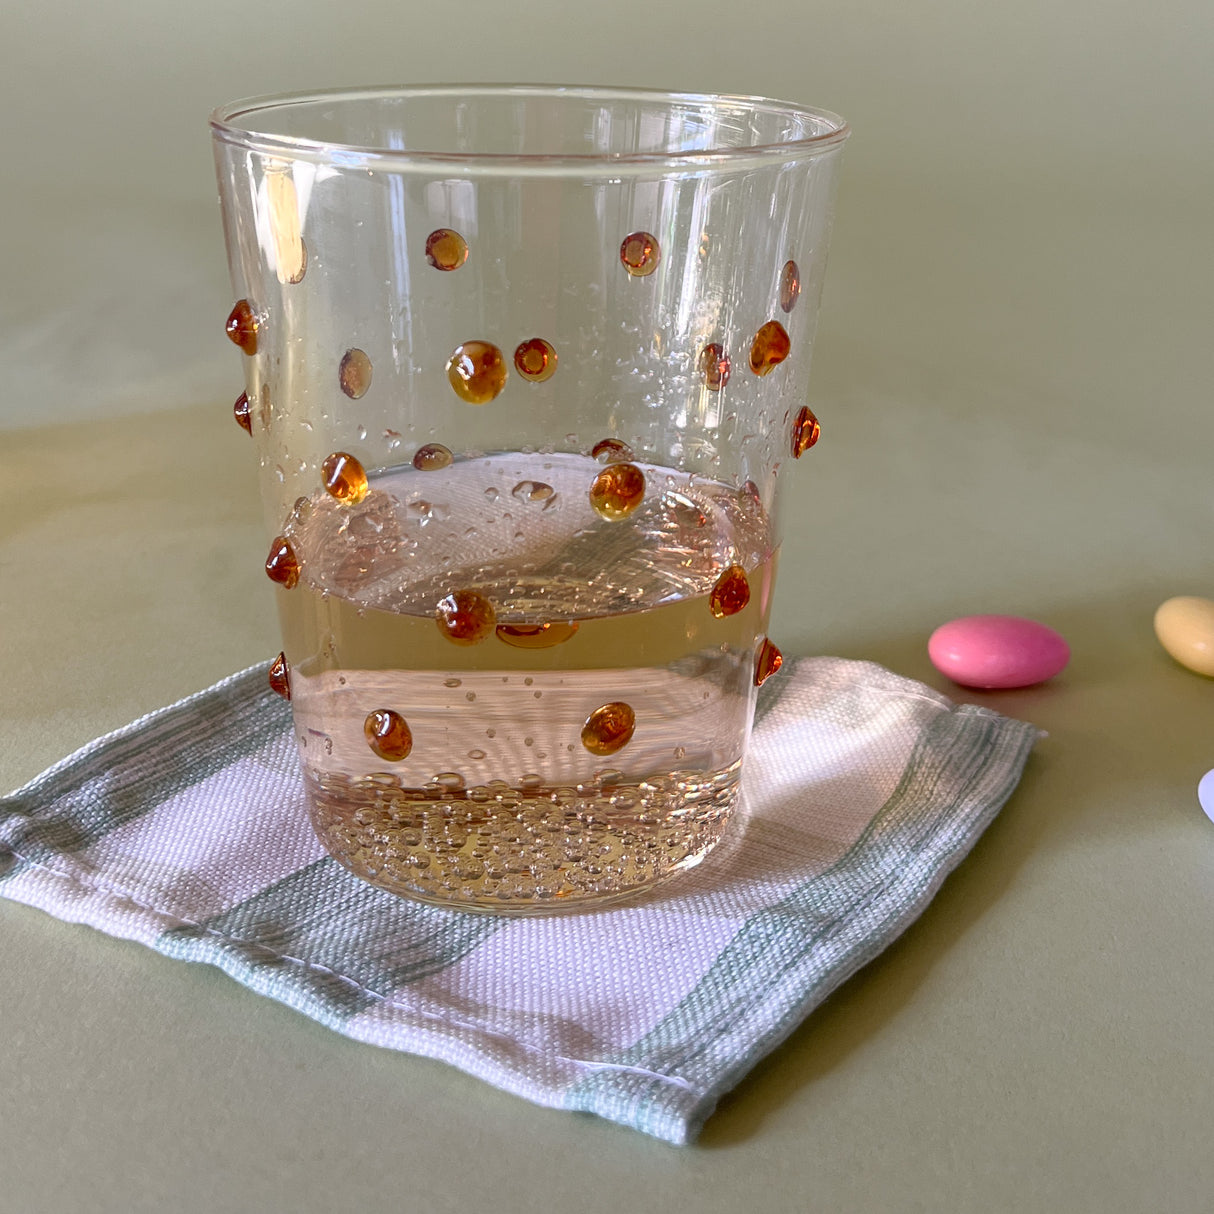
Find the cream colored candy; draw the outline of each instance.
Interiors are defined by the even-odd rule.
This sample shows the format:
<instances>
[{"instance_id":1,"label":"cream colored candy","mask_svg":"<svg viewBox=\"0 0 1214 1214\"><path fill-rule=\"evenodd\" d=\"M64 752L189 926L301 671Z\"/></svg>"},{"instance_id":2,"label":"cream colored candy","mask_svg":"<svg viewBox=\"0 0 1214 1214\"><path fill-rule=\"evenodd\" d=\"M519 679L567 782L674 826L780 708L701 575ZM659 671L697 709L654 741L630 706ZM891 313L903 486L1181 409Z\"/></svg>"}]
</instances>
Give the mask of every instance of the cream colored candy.
<instances>
[{"instance_id":1,"label":"cream colored candy","mask_svg":"<svg viewBox=\"0 0 1214 1214\"><path fill-rule=\"evenodd\" d=\"M1155 633L1162 646L1175 660L1187 668L1201 674L1214 677L1214 600L1196 596L1179 596L1167 600L1157 609L1154 619Z\"/></svg>"}]
</instances>

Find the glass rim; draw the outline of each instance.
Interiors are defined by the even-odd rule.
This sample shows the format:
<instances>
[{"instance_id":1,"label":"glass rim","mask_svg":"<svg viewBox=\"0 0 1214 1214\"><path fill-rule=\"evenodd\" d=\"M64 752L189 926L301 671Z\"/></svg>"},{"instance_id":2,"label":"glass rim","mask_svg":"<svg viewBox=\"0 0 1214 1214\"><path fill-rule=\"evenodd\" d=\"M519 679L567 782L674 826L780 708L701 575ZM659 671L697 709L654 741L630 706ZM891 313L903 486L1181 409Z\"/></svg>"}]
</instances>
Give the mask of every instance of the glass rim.
<instances>
[{"instance_id":1,"label":"glass rim","mask_svg":"<svg viewBox=\"0 0 1214 1214\"><path fill-rule=\"evenodd\" d=\"M753 95L592 86L481 83L380 86L299 91L252 96L214 108L209 119L213 139L267 155L358 168L400 171L411 169L459 170L462 175L500 174L551 175L600 171L613 176L642 174L656 171L746 168L754 164L817 157L843 144L851 132L845 119L825 109ZM573 97L597 100L632 100L659 103L689 102L706 106L741 106L755 111L813 118L829 128L813 136L776 142L669 152L578 153L466 152L396 149L260 132L237 122L276 109L338 100L345 101L446 96L454 100L464 97Z\"/></svg>"}]
</instances>

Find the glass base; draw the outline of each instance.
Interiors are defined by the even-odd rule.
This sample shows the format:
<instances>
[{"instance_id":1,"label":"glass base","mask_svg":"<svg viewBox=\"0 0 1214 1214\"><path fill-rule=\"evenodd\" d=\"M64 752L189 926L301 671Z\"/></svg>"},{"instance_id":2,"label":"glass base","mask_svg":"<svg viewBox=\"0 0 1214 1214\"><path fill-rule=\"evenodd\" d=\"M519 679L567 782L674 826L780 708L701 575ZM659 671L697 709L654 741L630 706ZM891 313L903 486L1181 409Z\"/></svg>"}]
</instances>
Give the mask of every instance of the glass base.
<instances>
[{"instance_id":1,"label":"glass base","mask_svg":"<svg viewBox=\"0 0 1214 1214\"><path fill-rule=\"evenodd\" d=\"M635 784L621 783L595 789L489 786L440 792L403 787L385 772L355 779L308 772L309 807L313 826L327 853L360 878L398 896L446 908L515 916L544 915L602 906L637 896L697 865L720 841L735 809L740 763L717 773L678 773Z\"/></svg>"}]
</instances>

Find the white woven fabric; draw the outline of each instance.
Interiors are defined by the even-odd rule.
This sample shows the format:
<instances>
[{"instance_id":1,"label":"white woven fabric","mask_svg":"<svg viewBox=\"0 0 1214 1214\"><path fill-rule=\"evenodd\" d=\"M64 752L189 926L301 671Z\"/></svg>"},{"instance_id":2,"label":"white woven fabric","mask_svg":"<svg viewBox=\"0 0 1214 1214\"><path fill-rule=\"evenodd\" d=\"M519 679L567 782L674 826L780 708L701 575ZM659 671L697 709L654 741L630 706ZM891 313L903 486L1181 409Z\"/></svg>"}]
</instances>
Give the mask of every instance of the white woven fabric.
<instances>
[{"instance_id":1,"label":"white woven fabric","mask_svg":"<svg viewBox=\"0 0 1214 1214\"><path fill-rule=\"evenodd\" d=\"M264 666L247 671L91 744L0 803L0 894L180 958L214 963L243 983L359 1040L438 1058L540 1104L594 1112L672 1142L690 1141L723 1092L787 1035L830 991L887 945L919 913L1011 793L1036 736L1033 727L946 698L870 664L824 658L804 660L764 690L744 774L745 824L698 868L632 904L552 918L512 919L447 911L403 901L360 882L324 854L307 824L287 707L266 691Z\"/></svg>"}]
</instances>

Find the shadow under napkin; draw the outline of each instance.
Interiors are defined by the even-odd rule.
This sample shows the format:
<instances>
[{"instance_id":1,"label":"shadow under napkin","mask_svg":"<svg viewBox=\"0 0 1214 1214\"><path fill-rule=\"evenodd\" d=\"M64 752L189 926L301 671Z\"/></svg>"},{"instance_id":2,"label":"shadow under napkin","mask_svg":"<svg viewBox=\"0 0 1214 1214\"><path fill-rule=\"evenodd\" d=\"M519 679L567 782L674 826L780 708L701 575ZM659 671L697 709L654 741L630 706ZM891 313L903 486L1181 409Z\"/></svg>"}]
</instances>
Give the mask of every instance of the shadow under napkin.
<instances>
[{"instance_id":1,"label":"shadow under napkin","mask_svg":"<svg viewBox=\"0 0 1214 1214\"><path fill-rule=\"evenodd\" d=\"M408 903L364 884L325 857L306 822L287 707L265 690L264 666L244 672L87 746L0 803L0 894L178 957L216 964L240 982L358 1040L440 1059L542 1105L589 1111L676 1144L691 1141L719 1098L839 984L877 954L917 916L1014 789L1036 735L1033 727L973 706L956 706L936 692L869 663L822 658L801 660L764 695L743 778L745 814L732 834L698 869L630 905L546 919L497 919Z\"/></svg>"}]
</instances>

